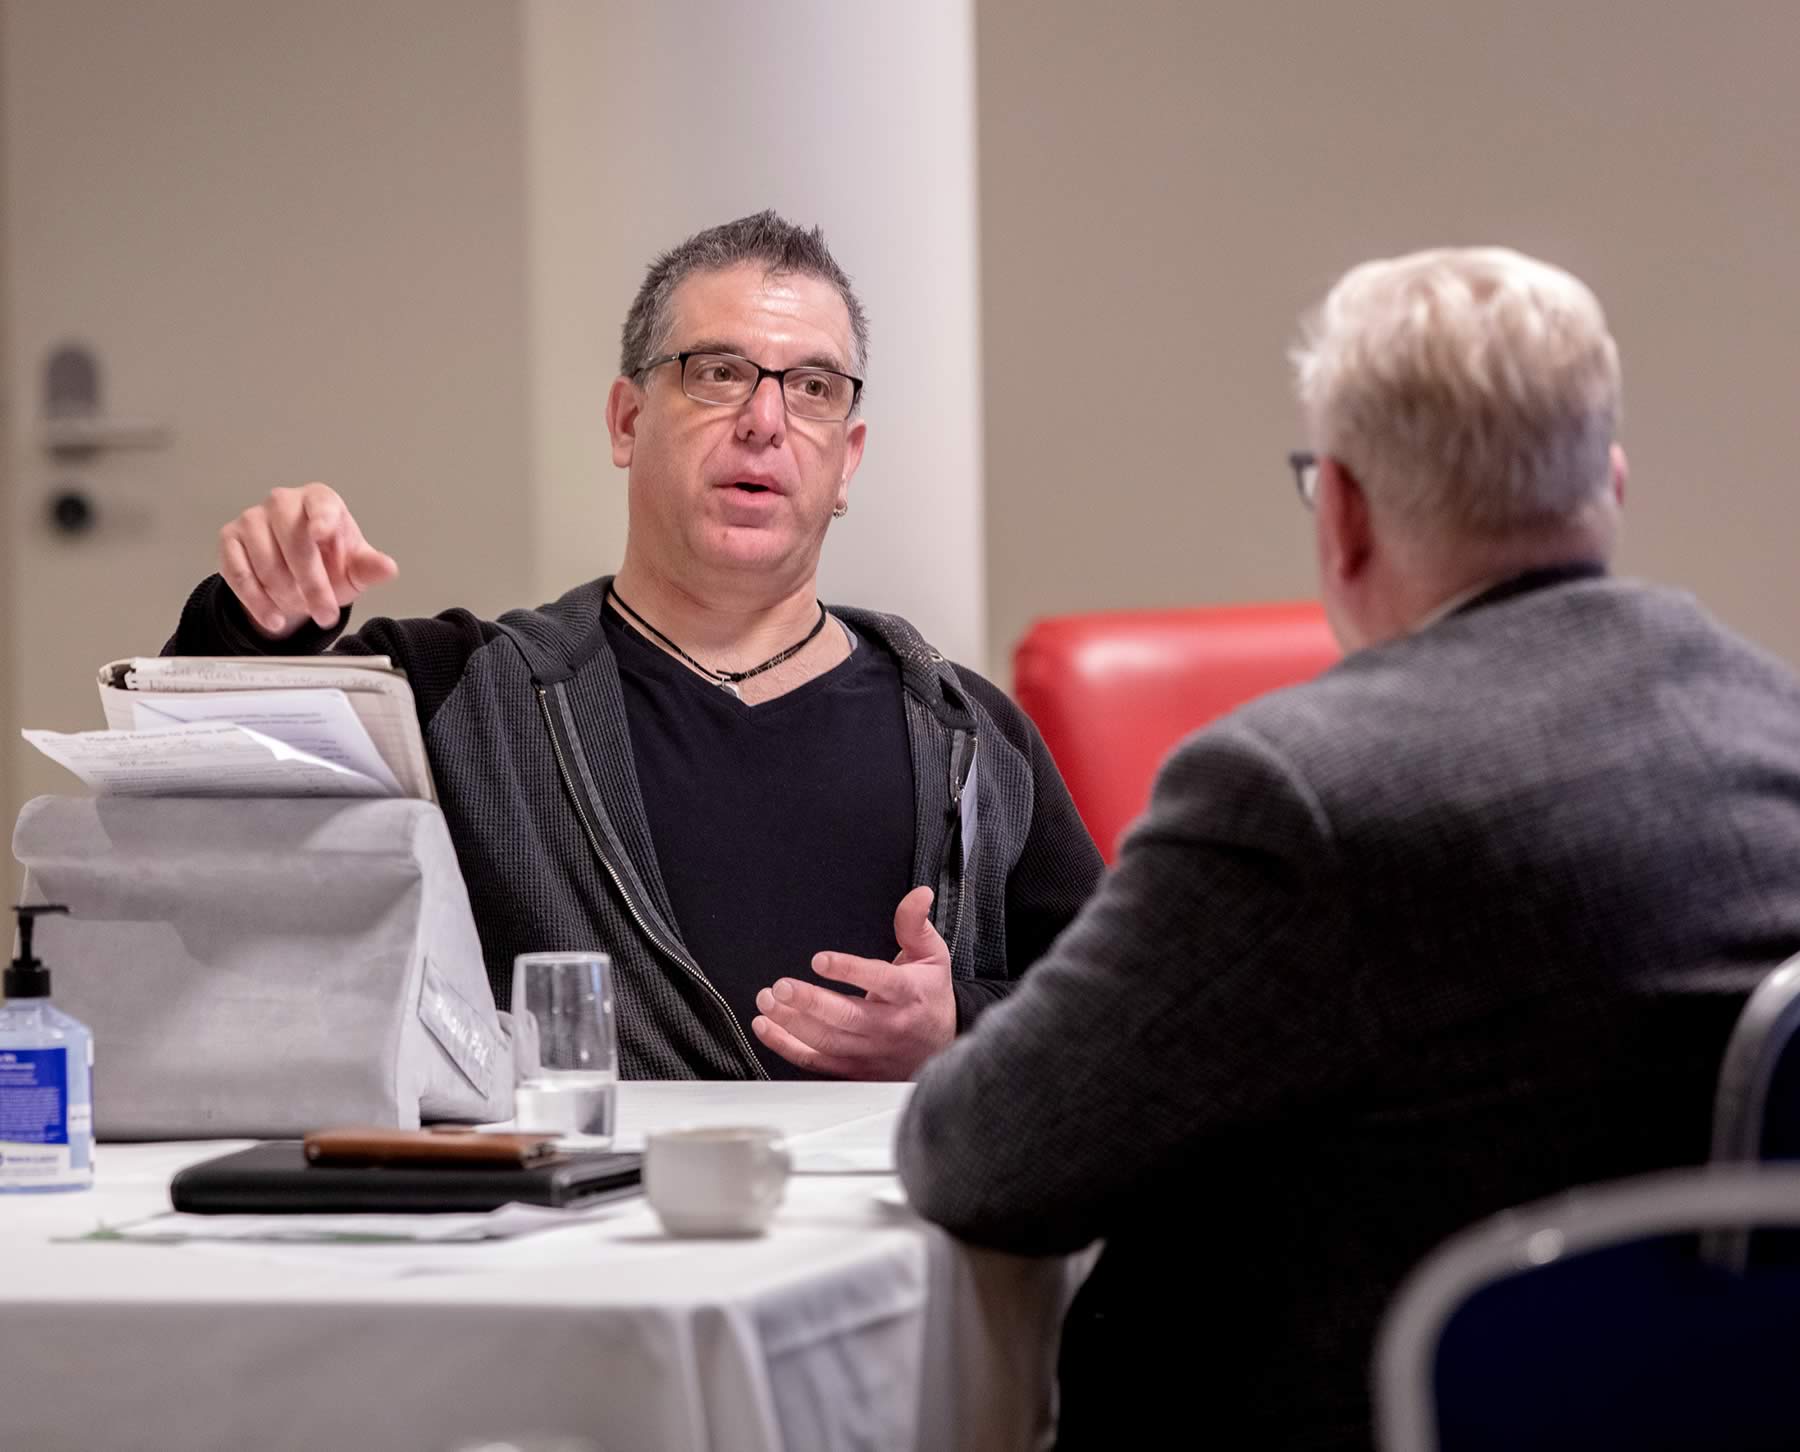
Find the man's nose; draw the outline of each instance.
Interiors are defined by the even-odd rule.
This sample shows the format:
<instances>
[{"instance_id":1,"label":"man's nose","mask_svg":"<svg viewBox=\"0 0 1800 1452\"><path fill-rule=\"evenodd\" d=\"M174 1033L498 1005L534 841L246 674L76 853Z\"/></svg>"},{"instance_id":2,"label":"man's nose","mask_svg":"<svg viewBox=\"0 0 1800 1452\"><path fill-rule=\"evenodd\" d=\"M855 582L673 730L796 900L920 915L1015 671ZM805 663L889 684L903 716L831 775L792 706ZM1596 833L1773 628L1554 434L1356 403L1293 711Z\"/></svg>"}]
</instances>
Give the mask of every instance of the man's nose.
<instances>
[{"instance_id":1,"label":"man's nose","mask_svg":"<svg viewBox=\"0 0 1800 1452\"><path fill-rule=\"evenodd\" d=\"M772 443L780 442L787 421L785 403L779 380L772 377L765 377L759 380L749 399L741 407L738 420L738 438L743 439L761 438Z\"/></svg>"}]
</instances>

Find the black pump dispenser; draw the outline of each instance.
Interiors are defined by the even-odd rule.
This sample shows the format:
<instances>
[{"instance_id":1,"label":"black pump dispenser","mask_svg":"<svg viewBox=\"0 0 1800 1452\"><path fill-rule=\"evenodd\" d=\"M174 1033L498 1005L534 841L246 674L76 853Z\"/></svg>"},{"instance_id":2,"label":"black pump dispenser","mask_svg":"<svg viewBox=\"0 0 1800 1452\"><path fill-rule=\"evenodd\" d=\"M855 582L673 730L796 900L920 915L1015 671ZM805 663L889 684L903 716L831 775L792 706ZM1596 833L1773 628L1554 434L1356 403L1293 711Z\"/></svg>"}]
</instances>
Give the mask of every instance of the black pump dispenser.
<instances>
[{"instance_id":1,"label":"black pump dispenser","mask_svg":"<svg viewBox=\"0 0 1800 1452\"><path fill-rule=\"evenodd\" d=\"M56 904L18 905L14 910L18 917L19 953L4 972L4 999L48 998L50 994L50 970L32 953L32 936L36 917L44 914L69 912L68 906Z\"/></svg>"}]
</instances>

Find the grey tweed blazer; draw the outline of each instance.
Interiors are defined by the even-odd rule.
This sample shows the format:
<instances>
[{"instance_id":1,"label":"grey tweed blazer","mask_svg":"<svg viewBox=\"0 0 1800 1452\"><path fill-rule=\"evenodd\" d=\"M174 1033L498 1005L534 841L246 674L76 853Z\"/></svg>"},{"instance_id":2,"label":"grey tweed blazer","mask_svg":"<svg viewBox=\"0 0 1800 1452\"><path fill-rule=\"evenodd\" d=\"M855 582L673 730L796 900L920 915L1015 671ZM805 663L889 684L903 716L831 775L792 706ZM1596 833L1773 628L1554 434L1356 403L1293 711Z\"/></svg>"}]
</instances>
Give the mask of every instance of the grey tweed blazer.
<instances>
[{"instance_id":1,"label":"grey tweed blazer","mask_svg":"<svg viewBox=\"0 0 1800 1452\"><path fill-rule=\"evenodd\" d=\"M1354 655L1314 682L1261 699L1191 738L1171 756L1104 886L1011 999L924 1070L899 1137L900 1169L916 1207L971 1241L1028 1253L1067 1251L1104 1236L1106 1249L1064 1328L1062 1446L1368 1447L1367 1363L1380 1310L1405 1271L1447 1234L1489 1213L1575 1184L1703 1158L1713 1078L1736 1007L1765 970L1800 947L1800 682L1781 664L1724 630L1683 595L1580 571L1514 582L1414 636Z\"/></svg>"}]
</instances>

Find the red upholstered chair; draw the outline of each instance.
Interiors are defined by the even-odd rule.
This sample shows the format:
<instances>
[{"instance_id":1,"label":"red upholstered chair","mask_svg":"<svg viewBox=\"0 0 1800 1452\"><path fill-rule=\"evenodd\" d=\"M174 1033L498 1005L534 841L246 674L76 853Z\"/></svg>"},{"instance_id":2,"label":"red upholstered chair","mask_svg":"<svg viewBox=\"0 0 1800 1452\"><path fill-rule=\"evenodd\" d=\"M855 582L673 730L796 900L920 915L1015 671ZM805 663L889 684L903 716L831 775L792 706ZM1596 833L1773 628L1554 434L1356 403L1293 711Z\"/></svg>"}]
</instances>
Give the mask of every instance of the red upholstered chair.
<instances>
[{"instance_id":1,"label":"red upholstered chair","mask_svg":"<svg viewBox=\"0 0 1800 1452\"><path fill-rule=\"evenodd\" d=\"M1121 832L1145 809L1156 770L1169 751L1190 732L1259 694L1310 678L1340 658L1320 605L1301 602L1166 610L1104 612L1042 619L1029 628L1014 652L1014 695L1041 731L1092 836L1109 864L1114 858Z\"/></svg>"}]
</instances>

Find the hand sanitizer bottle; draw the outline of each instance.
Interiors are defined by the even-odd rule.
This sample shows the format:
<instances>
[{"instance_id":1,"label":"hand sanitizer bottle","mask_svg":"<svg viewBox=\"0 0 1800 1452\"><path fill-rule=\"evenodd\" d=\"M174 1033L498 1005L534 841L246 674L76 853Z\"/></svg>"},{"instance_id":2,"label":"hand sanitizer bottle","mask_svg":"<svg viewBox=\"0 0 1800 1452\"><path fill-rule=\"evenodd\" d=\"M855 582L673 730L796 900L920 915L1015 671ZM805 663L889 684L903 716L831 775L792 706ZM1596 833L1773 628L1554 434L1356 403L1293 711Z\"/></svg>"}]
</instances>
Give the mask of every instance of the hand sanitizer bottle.
<instances>
[{"instance_id":1,"label":"hand sanitizer bottle","mask_svg":"<svg viewBox=\"0 0 1800 1452\"><path fill-rule=\"evenodd\" d=\"M0 1005L0 1192L36 1192L86 1189L93 1183L93 1146L91 1089L92 1037L88 1028L50 1004L50 972L32 953L32 931L37 915L69 911L61 905L19 906L19 953L4 973L4 1005Z\"/></svg>"}]
</instances>

